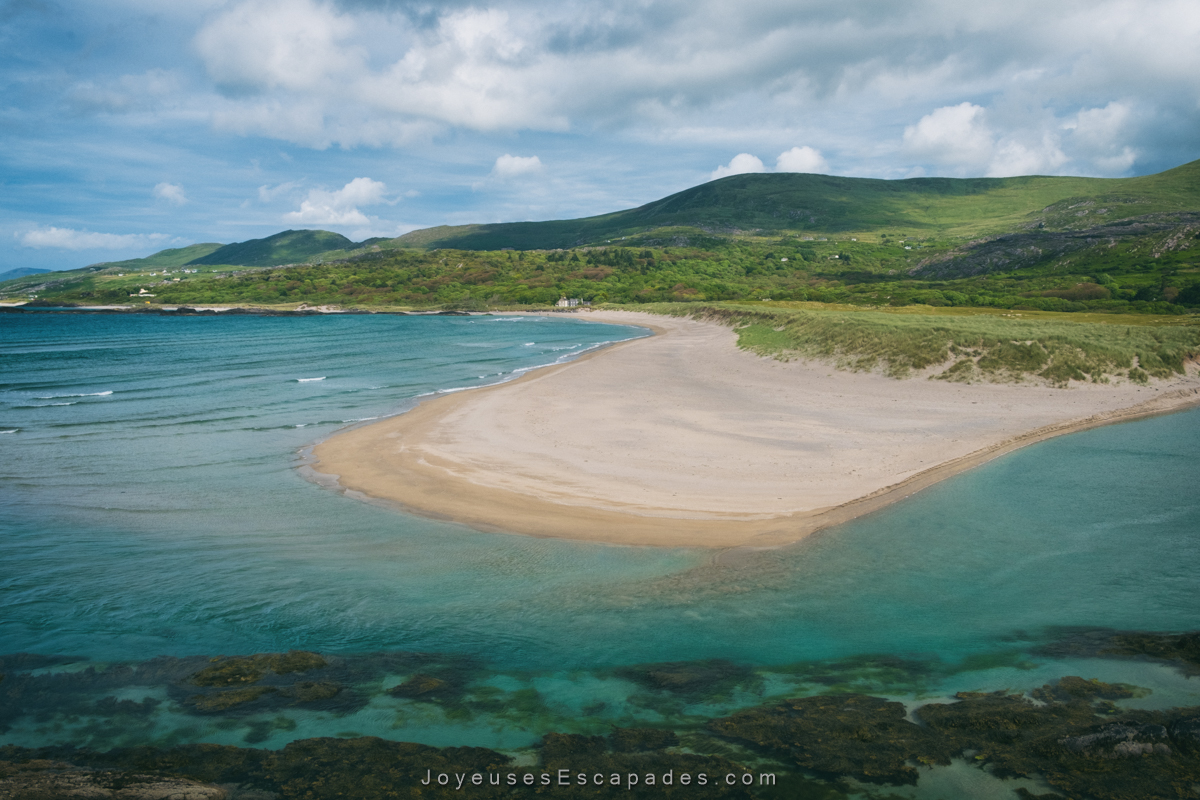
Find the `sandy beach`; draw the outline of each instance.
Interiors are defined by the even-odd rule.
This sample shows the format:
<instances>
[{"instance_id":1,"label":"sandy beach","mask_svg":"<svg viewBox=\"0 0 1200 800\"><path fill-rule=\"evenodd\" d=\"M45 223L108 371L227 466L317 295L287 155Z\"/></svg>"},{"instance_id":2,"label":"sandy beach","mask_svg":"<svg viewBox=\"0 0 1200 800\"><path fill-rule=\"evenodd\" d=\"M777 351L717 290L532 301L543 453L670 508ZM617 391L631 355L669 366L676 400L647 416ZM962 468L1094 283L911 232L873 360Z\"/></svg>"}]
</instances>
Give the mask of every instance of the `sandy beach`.
<instances>
[{"instance_id":1,"label":"sandy beach","mask_svg":"<svg viewBox=\"0 0 1200 800\"><path fill-rule=\"evenodd\" d=\"M1068 390L1024 384L963 385L922 379L897 380L879 375L842 372L815 362L779 362L738 350L734 331L721 325L633 312L604 312L583 314L583 319L651 327L656 336L619 344L569 363L537 370L506 384L437 397L402 415L336 434L314 448L315 471L336 477L342 488L391 502L421 515L458 521L483 530L653 546L778 546L885 506L945 478L1027 444L1077 430L1200 404L1200 377L1195 373L1151 385L1072 385Z\"/></svg>"}]
</instances>

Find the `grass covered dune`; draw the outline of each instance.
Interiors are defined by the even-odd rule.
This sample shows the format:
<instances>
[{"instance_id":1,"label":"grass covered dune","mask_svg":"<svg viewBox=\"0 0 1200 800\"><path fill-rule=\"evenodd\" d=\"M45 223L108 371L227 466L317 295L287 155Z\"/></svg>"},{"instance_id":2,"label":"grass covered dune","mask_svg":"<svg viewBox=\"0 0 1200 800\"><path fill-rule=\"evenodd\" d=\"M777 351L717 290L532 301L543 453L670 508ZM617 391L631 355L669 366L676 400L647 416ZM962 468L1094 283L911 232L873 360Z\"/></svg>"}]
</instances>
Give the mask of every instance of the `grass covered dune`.
<instances>
[{"instance_id":1,"label":"grass covered dune","mask_svg":"<svg viewBox=\"0 0 1200 800\"><path fill-rule=\"evenodd\" d=\"M898 379L920 373L936 379L961 382L1041 381L1064 388L1073 380L1101 383L1124 379L1145 385L1150 378L1166 379L1185 374L1187 365L1200 355L1200 321L1188 318L1104 315L1072 315L1032 312L981 313L971 309L916 309L866 311L851 307L838 310L816 303L769 303L696 305L666 304L644 307L652 313L680 315L732 325L737 330L740 347L760 355L787 360L796 357L823 360L852 371L879 371Z\"/></svg>"},{"instance_id":2,"label":"grass covered dune","mask_svg":"<svg viewBox=\"0 0 1200 800\"><path fill-rule=\"evenodd\" d=\"M343 488L394 502L417 513L461 521L482 529L642 545L719 547L782 544L872 511L998 455L1051 436L1200 403L1200 376L1190 366L1200 351L1200 327L1063 322L1059 319L921 315L736 304L651 306L654 314L599 309L586 319L651 327L660 335L617 345L570 363L539 370L507 384L436 398L401 416L337 434L314 448L317 471L336 476Z\"/></svg>"}]
</instances>

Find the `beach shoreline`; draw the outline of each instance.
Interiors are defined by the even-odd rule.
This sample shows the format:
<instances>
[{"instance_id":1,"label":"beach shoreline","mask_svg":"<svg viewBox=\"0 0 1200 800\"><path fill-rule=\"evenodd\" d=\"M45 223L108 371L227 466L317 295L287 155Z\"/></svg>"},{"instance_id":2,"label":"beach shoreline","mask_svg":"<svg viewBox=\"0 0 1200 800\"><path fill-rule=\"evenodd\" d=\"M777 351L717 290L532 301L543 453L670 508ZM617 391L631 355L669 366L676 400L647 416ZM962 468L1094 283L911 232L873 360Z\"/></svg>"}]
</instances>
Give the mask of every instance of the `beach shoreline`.
<instances>
[{"instance_id":1,"label":"beach shoreline","mask_svg":"<svg viewBox=\"0 0 1200 800\"><path fill-rule=\"evenodd\" d=\"M432 398L401 415L337 433L314 446L311 469L345 491L383 501L422 516L458 522L480 530L631 545L727 548L780 546L882 508L949 477L1036 442L1077 431L1200 406L1200 379L1193 374L1149 388L1129 385L1064 389L1026 385L960 385L840 372L818 363L782 363L737 350L735 332L718 324L632 312L587 312L587 320L650 328L657 335L622 342L565 363L537 369L508 382Z\"/></svg>"}]
</instances>

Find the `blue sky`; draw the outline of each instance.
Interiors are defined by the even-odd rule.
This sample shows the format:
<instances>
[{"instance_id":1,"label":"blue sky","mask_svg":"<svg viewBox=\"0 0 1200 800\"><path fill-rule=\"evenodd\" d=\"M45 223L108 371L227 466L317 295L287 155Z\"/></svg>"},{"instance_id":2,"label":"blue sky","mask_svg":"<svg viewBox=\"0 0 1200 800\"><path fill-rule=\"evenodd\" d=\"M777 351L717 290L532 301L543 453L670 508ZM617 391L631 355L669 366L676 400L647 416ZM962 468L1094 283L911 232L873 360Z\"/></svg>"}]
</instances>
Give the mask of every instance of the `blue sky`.
<instances>
[{"instance_id":1,"label":"blue sky","mask_svg":"<svg viewBox=\"0 0 1200 800\"><path fill-rule=\"evenodd\" d=\"M0 15L0 272L19 267L66 269L203 241L236 242L291 228L325 228L359 240L433 225L577 217L632 207L729 173L783 170L881 178L1063 174L1115 177L1153 173L1200 158L1200 7L1194 0L964 3L945 0L726 0L409 3L398 0L90 0L2 0Z\"/></svg>"}]
</instances>

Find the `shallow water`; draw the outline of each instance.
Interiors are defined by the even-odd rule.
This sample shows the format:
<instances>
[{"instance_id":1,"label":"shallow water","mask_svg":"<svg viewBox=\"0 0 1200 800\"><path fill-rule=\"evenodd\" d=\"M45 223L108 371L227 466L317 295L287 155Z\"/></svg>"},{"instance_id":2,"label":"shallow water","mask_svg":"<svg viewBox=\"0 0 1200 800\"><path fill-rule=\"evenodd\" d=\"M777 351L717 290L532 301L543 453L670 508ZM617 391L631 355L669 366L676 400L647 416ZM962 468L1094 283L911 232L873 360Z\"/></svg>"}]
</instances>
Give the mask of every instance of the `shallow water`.
<instances>
[{"instance_id":1,"label":"shallow water","mask_svg":"<svg viewBox=\"0 0 1200 800\"><path fill-rule=\"evenodd\" d=\"M817 661L879 655L940 665L930 673L886 679L875 670L838 679L845 685L898 697L940 697L962 689L1030 688L1067 673L1152 687L1147 707L1200 702L1194 682L1154 663L1031 657L1032 648L1072 627L1160 630L1200 629L1200 462L1200 410L1087 431L1034 445L940 484L883 511L775 551L727 553L611 546L486 533L397 513L348 498L305 480L297 469L302 448L345 425L400 412L428 393L489 383L643 331L560 318L452 317L179 318L0 314L0 432L0 515L0 651L69 655L101 662L306 649L331 654L419 651L472 659L471 680L513 698L539 698L518 715L485 711L457 721L440 709L378 697L351 717L295 710L286 723L195 724L161 708L141 726L124 726L132 741L222 741L277 746L296 738L352 732L440 744L526 747L541 731L697 718L822 685L794 677ZM612 671L624 664L724 658L758 668L757 689L692 706L650 701ZM112 741L114 729L82 720L79 728L18 726L2 737L9 742ZM370 684L381 692L406 677L397 672Z\"/></svg>"}]
</instances>

